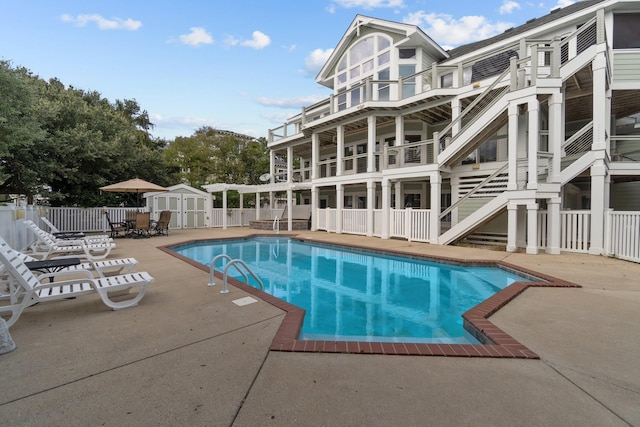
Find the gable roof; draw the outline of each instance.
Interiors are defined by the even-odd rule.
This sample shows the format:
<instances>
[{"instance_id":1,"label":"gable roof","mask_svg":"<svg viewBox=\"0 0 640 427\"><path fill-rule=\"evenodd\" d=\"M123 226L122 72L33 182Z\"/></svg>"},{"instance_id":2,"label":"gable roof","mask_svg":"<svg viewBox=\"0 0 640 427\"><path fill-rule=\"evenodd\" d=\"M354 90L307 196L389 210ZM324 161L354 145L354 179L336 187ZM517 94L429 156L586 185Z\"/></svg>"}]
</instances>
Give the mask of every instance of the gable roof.
<instances>
[{"instance_id":1,"label":"gable roof","mask_svg":"<svg viewBox=\"0 0 640 427\"><path fill-rule=\"evenodd\" d=\"M360 15L356 15L352 22L319 73L316 78L316 82L328 87L333 87L333 72L339 61L355 40L359 39L361 27L366 27L380 30L381 32L398 34L413 46L420 46L429 50L435 58L445 59L449 56L447 52L427 35L422 29L415 25L407 24Z\"/></svg>"},{"instance_id":2,"label":"gable roof","mask_svg":"<svg viewBox=\"0 0 640 427\"><path fill-rule=\"evenodd\" d=\"M524 24L514 28L507 30L503 33L487 39L460 46L453 49L448 52L450 58L456 58L490 45L510 38L544 25L561 19L570 15L599 3L605 2L607 0L582 0L563 8L554 9L550 13L539 18L535 18L528 21Z\"/></svg>"}]
</instances>

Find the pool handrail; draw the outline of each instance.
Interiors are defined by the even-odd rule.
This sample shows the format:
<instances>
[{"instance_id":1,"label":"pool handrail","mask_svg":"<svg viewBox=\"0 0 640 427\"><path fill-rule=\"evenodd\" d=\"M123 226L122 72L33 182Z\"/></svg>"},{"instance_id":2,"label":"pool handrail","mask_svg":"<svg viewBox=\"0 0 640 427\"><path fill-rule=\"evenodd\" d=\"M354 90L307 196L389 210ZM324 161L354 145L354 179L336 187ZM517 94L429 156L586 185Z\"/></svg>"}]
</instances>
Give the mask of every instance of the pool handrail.
<instances>
[{"instance_id":1,"label":"pool handrail","mask_svg":"<svg viewBox=\"0 0 640 427\"><path fill-rule=\"evenodd\" d=\"M249 280L247 274L236 265L240 264L256 281L259 285L261 291L264 291L264 287L263 283L255 274L243 260L239 259L232 259L228 254L219 254L213 258L210 264L210 280L207 286L215 286L214 277L214 266L216 261L221 258L226 259L228 262L224 265L223 276L223 289L219 292L224 294L228 293L227 281L228 271L231 266L234 266L239 273L243 276L246 283L249 284Z\"/></svg>"},{"instance_id":2,"label":"pool handrail","mask_svg":"<svg viewBox=\"0 0 640 427\"><path fill-rule=\"evenodd\" d=\"M215 286L214 275L214 267L215 263L218 259L223 258L227 260L228 262L233 260L232 259L229 255L225 254L219 254L213 258L210 264L210 279L208 285L210 287ZM240 274L242 274L246 282L248 283L248 278L246 274L237 267L236 268Z\"/></svg>"}]
</instances>

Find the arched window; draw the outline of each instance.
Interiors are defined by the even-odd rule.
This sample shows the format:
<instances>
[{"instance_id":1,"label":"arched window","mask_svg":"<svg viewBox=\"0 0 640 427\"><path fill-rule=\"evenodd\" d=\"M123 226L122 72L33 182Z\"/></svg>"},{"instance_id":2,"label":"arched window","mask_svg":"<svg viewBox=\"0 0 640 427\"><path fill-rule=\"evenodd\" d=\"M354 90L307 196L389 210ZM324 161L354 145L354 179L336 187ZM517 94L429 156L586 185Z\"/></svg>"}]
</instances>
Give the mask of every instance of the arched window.
<instances>
[{"instance_id":1,"label":"arched window","mask_svg":"<svg viewBox=\"0 0 640 427\"><path fill-rule=\"evenodd\" d=\"M341 110L360 103L367 99L366 88L360 84L369 77L379 79L383 76L388 79L389 73L389 64L391 60L391 39L384 35L369 35L359 40L347 50L336 68L334 87L338 96L338 109ZM388 84L384 90L388 100Z\"/></svg>"}]
</instances>

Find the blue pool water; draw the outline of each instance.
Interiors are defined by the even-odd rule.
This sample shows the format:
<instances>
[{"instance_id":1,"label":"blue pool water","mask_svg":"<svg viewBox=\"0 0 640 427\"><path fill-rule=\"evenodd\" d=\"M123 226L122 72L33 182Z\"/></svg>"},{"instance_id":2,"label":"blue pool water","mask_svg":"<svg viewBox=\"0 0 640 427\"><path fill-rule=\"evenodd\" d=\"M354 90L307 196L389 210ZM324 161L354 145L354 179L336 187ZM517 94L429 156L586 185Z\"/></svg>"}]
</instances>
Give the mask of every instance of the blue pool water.
<instances>
[{"instance_id":1,"label":"blue pool water","mask_svg":"<svg viewBox=\"0 0 640 427\"><path fill-rule=\"evenodd\" d=\"M223 254L242 259L262 281L266 292L306 310L300 339L315 339L410 342L478 343L463 327L462 313L514 282L530 280L512 272L494 267L471 267L446 264L361 250L304 242L284 237L256 237L256 238L193 243L173 248L176 252L207 266L216 255ZM215 270L223 271L221 259ZM236 278L243 280L241 275L237 273ZM257 286L251 279L250 284Z\"/></svg>"}]
</instances>

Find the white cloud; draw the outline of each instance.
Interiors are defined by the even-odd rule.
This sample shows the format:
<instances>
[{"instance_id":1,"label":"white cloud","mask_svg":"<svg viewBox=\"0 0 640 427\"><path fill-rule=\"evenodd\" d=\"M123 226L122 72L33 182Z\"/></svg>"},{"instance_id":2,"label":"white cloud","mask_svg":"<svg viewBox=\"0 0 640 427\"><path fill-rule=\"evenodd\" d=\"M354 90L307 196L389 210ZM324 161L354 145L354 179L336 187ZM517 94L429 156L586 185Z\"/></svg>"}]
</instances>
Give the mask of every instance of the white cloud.
<instances>
[{"instance_id":1,"label":"white cloud","mask_svg":"<svg viewBox=\"0 0 640 427\"><path fill-rule=\"evenodd\" d=\"M550 9L552 10L558 8L562 8L570 5L576 2L577 1L571 0L558 0L557 4Z\"/></svg>"},{"instance_id":2,"label":"white cloud","mask_svg":"<svg viewBox=\"0 0 640 427\"><path fill-rule=\"evenodd\" d=\"M212 37L203 27L190 27L191 32L189 34L181 35L179 37L180 42L186 45L195 46L202 44L211 44L215 42Z\"/></svg>"},{"instance_id":3,"label":"white cloud","mask_svg":"<svg viewBox=\"0 0 640 427\"><path fill-rule=\"evenodd\" d=\"M324 50L320 49L316 49L309 54L305 59L305 68L311 75L315 76L325 64L328 59L333 52L333 48Z\"/></svg>"},{"instance_id":4,"label":"white cloud","mask_svg":"<svg viewBox=\"0 0 640 427\"><path fill-rule=\"evenodd\" d=\"M257 103L263 106L269 107L273 107L289 109L299 109L304 106L308 106L316 103L322 100L327 98L326 96L314 95L309 96L289 98L274 98L260 97L256 99Z\"/></svg>"},{"instance_id":5,"label":"white cloud","mask_svg":"<svg viewBox=\"0 0 640 427\"><path fill-rule=\"evenodd\" d=\"M291 111L274 114L263 114L259 116L269 122L279 126L287 122L287 120L301 111L292 110Z\"/></svg>"},{"instance_id":6,"label":"white cloud","mask_svg":"<svg viewBox=\"0 0 640 427\"><path fill-rule=\"evenodd\" d=\"M331 1L339 6L347 9L352 8L360 7L366 10L377 8L399 8L404 7L404 0L333 0ZM335 12L335 8L331 5L326 9L331 13Z\"/></svg>"},{"instance_id":7,"label":"white cloud","mask_svg":"<svg viewBox=\"0 0 640 427\"><path fill-rule=\"evenodd\" d=\"M230 35L229 35L225 38L225 42L224 42L226 46L230 47L238 45L240 42L241 41L237 39Z\"/></svg>"},{"instance_id":8,"label":"white cloud","mask_svg":"<svg viewBox=\"0 0 640 427\"><path fill-rule=\"evenodd\" d=\"M270 37L260 31L254 31L252 34L252 39L244 41L240 43L243 46L250 47L256 49L261 49L266 47L270 45L271 41Z\"/></svg>"},{"instance_id":9,"label":"white cloud","mask_svg":"<svg viewBox=\"0 0 640 427\"><path fill-rule=\"evenodd\" d=\"M520 9L521 5L517 2L510 0L503 0L503 3L499 9L499 13L502 15L503 14L508 14L512 13L515 9Z\"/></svg>"},{"instance_id":10,"label":"white cloud","mask_svg":"<svg viewBox=\"0 0 640 427\"><path fill-rule=\"evenodd\" d=\"M84 27L91 23L95 23L100 30L125 30L134 31L139 29L142 25L141 21L134 20L130 18L125 20L120 18L115 17L111 19L107 19L97 14L84 14L74 17L68 14L63 14L60 18L62 22L74 24L80 27Z\"/></svg>"},{"instance_id":11,"label":"white cloud","mask_svg":"<svg viewBox=\"0 0 640 427\"><path fill-rule=\"evenodd\" d=\"M420 11L410 14L402 20L407 23L419 26L437 42L446 48L485 39L503 32L507 29L512 28L515 24L507 22L500 22L492 23L482 16L464 16L459 19L456 19L450 15L446 14L427 13L423 11Z\"/></svg>"}]
</instances>

